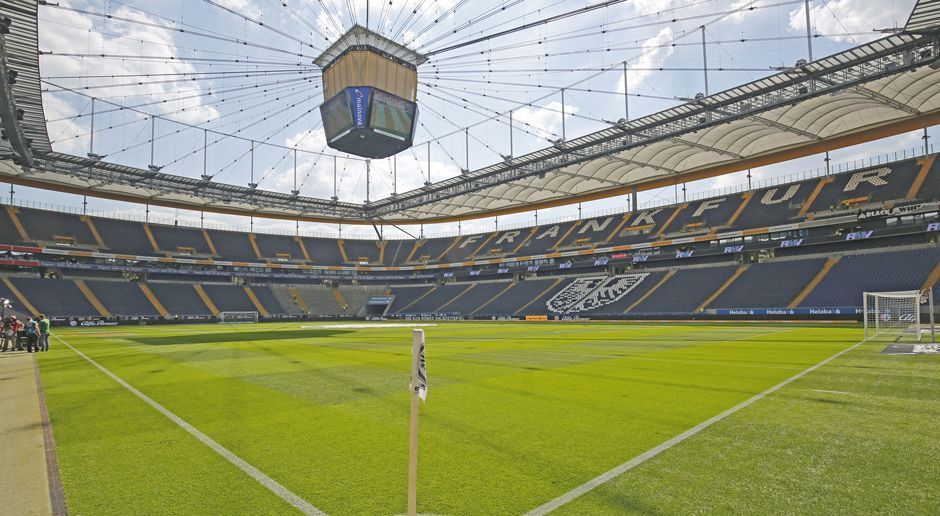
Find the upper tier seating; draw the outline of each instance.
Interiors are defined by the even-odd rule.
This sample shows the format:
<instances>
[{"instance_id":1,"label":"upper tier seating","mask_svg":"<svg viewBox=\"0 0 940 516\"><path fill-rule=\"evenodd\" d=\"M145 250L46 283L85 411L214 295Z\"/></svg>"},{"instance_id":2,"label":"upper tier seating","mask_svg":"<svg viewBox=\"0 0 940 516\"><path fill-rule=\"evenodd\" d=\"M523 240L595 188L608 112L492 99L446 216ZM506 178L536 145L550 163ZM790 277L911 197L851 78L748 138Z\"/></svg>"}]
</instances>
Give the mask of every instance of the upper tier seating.
<instances>
[{"instance_id":1,"label":"upper tier seating","mask_svg":"<svg viewBox=\"0 0 940 516\"><path fill-rule=\"evenodd\" d=\"M483 233L457 237L461 239L447 251L440 261L448 263L464 261L470 259L478 250L482 252L494 237L494 233Z\"/></svg>"},{"instance_id":2,"label":"upper tier seating","mask_svg":"<svg viewBox=\"0 0 940 516\"><path fill-rule=\"evenodd\" d=\"M6 207L0 207L0 239L2 239L2 243L11 244L24 243L7 211Z\"/></svg>"},{"instance_id":3,"label":"upper tier seating","mask_svg":"<svg viewBox=\"0 0 940 516\"><path fill-rule=\"evenodd\" d=\"M160 249L174 254L184 252L185 249L192 249L195 255L212 255L207 242L201 230L192 228L159 225L150 223L149 228Z\"/></svg>"},{"instance_id":4,"label":"upper tier seating","mask_svg":"<svg viewBox=\"0 0 940 516\"><path fill-rule=\"evenodd\" d=\"M303 237L302 239L309 255L313 263L319 265L346 265L342 257L337 239L331 239L311 238Z\"/></svg>"},{"instance_id":5,"label":"upper tier seating","mask_svg":"<svg viewBox=\"0 0 940 516\"><path fill-rule=\"evenodd\" d=\"M575 233L578 229L571 229L575 226L580 226L576 220L562 223L552 224L539 226L534 234L523 243L516 254L526 255L543 254L557 249L558 245L562 238L571 233ZM516 230L521 232L519 238L525 239L531 230L527 228Z\"/></svg>"},{"instance_id":6,"label":"upper tier seating","mask_svg":"<svg viewBox=\"0 0 940 516\"><path fill-rule=\"evenodd\" d=\"M861 171L830 176L817 197L811 206L811 211L825 211L889 200L902 199L906 196L909 188L920 169L913 160L888 165L880 166Z\"/></svg>"},{"instance_id":7,"label":"upper tier seating","mask_svg":"<svg viewBox=\"0 0 940 516\"><path fill-rule=\"evenodd\" d=\"M409 240L389 240L385 249L384 262L385 265L394 266L402 265L408 254L413 247L413 241Z\"/></svg>"},{"instance_id":8,"label":"upper tier seating","mask_svg":"<svg viewBox=\"0 0 940 516\"><path fill-rule=\"evenodd\" d=\"M256 233L255 237L259 250L264 258L274 260L281 258L293 260L295 261L304 259L301 247L295 239L295 237Z\"/></svg>"},{"instance_id":9,"label":"upper tier seating","mask_svg":"<svg viewBox=\"0 0 940 516\"><path fill-rule=\"evenodd\" d=\"M770 308L787 307L822 268L827 260L820 258L791 261L783 261L753 264L710 304L708 308Z\"/></svg>"},{"instance_id":10,"label":"upper tier seating","mask_svg":"<svg viewBox=\"0 0 940 516\"><path fill-rule=\"evenodd\" d=\"M143 293L137 284L124 281L113 281L87 280L86 284L98 299L108 310L112 315L123 316L159 316L158 312Z\"/></svg>"},{"instance_id":11,"label":"upper tier seating","mask_svg":"<svg viewBox=\"0 0 940 516\"><path fill-rule=\"evenodd\" d=\"M451 237L449 238L437 238L433 239L419 240L419 246L409 261L408 260L409 255L413 251L413 241L406 241L412 245L407 246L403 246L404 256L399 259L399 264L423 263L422 257L428 257L427 262L437 262L441 256L453 243L455 238Z\"/></svg>"},{"instance_id":12,"label":"upper tier seating","mask_svg":"<svg viewBox=\"0 0 940 516\"><path fill-rule=\"evenodd\" d=\"M807 297L801 305L809 307L857 307L862 305L864 292L911 290L920 290L930 274L940 261L940 248L934 247L924 249L884 252L844 256Z\"/></svg>"},{"instance_id":13,"label":"upper tier seating","mask_svg":"<svg viewBox=\"0 0 940 516\"><path fill-rule=\"evenodd\" d=\"M259 258L255 253L248 233L208 230L207 232L219 256L229 261L239 261L258 262Z\"/></svg>"},{"instance_id":14,"label":"upper tier seating","mask_svg":"<svg viewBox=\"0 0 940 516\"><path fill-rule=\"evenodd\" d=\"M142 256L151 256L156 254L153 246L148 238L142 223L103 218L93 217L94 224L107 247L111 252Z\"/></svg>"},{"instance_id":15,"label":"upper tier seating","mask_svg":"<svg viewBox=\"0 0 940 516\"><path fill-rule=\"evenodd\" d=\"M64 239L74 239L75 244L87 246L97 246L97 243L87 223L83 221L79 215L49 211L21 209L18 216L21 223L33 241L55 242Z\"/></svg>"},{"instance_id":16,"label":"upper tier seating","mask_svg":"<svg viewBox=\"0 0 940 516\"><path fill-rule=\"evenodd\" d=\"M343 243L348 261L354 263L361 263L363 257L366 263L374 265L382 265L379 259L380 249L376 240L357 240L345 239Z\"/></svg>"}]
</instances>

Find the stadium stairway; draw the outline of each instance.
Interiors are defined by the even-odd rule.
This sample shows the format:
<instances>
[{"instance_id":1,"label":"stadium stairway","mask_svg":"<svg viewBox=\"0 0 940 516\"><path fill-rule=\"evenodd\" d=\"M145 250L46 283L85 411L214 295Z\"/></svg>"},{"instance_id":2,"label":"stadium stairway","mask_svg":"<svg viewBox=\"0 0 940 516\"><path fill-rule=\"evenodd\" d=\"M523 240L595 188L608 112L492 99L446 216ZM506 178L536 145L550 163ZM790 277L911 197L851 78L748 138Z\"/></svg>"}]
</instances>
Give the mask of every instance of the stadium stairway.
<instances>
[{"instance_id":1,"label":"stadium stairway","mask_svg":"<svg viewBox=\"0 0 940 516\"><path fill-rule=\"evenodd\" d=\"M635 308L656 292L659 288L673 277L678 272L674 269L667 272L651 287L640 295L622 311L625 313L630 313Z\"/></svg>"},{"instance_id":2,"label":"stadium stairway","mask_svg":"<svg viewBox=\"0 0 940 516\"><path fill-rule=\"evenodd\" d=\"M507 282L503 289L493 295L471 311L471 314L476 314L486 309L486 307L493 303L498 303L501 297L504 294L510 290L516 285L516 281L510 281L512 282Z\"/></svg>"},{"instance_id":3,"label":"stadium stairway","mask_svg":"<svg viewBox=\"0 0 940 516\"><path fill-rule=\"evenodd\" d=\"M199 296L193 284L187 283L173 283L153 282L146 285L160 304L170 314L184 316L207 316L213 314Z\"/></svg>"},{"instance_id":4,"label":"stadium stairway","mask_svg":"<svg viewBox=\"0 0 940 516\"><path fill-rule=\"evenodd\" d=\"M269 290L287 315L303 315L307 314L309 310L297 291L293 287L275 286L270 286Z\"/></svg>"},{"instance_id":5,"label":"stadium stairway","mask_svg":"<svg viewBox=\"0 0 940 516\"><path fill-rule=\"evenodd\" d=\"M700 306L704 301L728 280L738 270L737 266L725 266L721 266L681 269L649 296L632 309L630 313L690 313Z\"/></svg>"},{"instance_id":6,"label":"stadium stairway","mask_svg":"<svg viewBox=\"0 0 940 516\"><path fill-rule=\"evenodd\" d=\"M9 218L12 225L21 241L26 242L32 241L21 221L19 217L20 209L13 206L5 206L5 210Z\"/></svg>"},{"instance_id":7,"label":"stadium stairway","mask_svg":"<svg viewBox=\"0 0 940 516\"><path fill-rule=\"evenodd\" d=\"M807 307L843 307L860 306L863 292L905 290L918 290L923 286L935 269L940 258L940 248L934 247L927 248L856 254L844 256L800 305Z\"/></svg>"},{"instance_id":8,"label":"stadium stairway","mask_svg":"<svg viewBox=\"0 0 940 516\"><path fill-rule=\"evenodd\" d=\"M0 280L2 280L2 284L0 284L0 296L9 299L14 305L12 311L19 317L38 314L38 310L33 306L23 293L12 282L9 277L3 276Z\"/></svg>"},{"instance_id":9,"label":"stadium stairway","mask_svg":"<svg viewBox=\"0 0 940 516\"><path fill-rule=\"evenodd\" d=\"M924 283L921 287L921 291L930 288L935 288L937 284L940 279L940 262L938 262ZM934 292L936 297L937 292Z\"/></svg>"},{"instance_id":10,"label":"stadium stairway","mask_svg":"<svg viewBox=\"0 0 940 516\"><path fill-rule=\"evenodd\" d=\"M790 308L795 308L801 305L803 301L819 284L829 273L832 269L839 261L841 257L833 257L828 259L819 271L801 291L793 299L787 306Z\"/></svg>"},{"instance_id":11,"label":"stadium stairway","mask_svg":"<svg viewBox=\"0 0 940 516\"><path fill-rule=\"evenodd\" d=\"M725 282L700 305L695 311L700 312L710 305L712 302L733 285L735 281L748 270L748 265L741 265L727 281Z\"/></svg>"},{"instance_id":12,"label":"stadium stairway","mask_svg":"<svg viewBox=\"0 0 940 516\"><path fill-rule=\"evenodd\" d=\"M348 307L346 313L354 315L359 315L363 310L370 297L374 295L381 295L385 290L385 286L375 285L339 285L338 290Z\"/></svg>"},{"instance_id":13,"label":"stadium stairway","mask_svg":"<svg viewBox=\"0 0 940 516\"><path fill-rule=\"evenodd\" d=\"M337 303L330 288L322 285L306 285L293 287L299 298L308 308L310 314L317 315L337 315L345 313Z\"/></svg>"},{"instance_id":14,"label":"stadium stairway","mask_svg":"<svg viewBox=\"0 0 940 516\"><path fill-rule=\"evenodd\" d=\"M409 309L412 305L431 293L438 287L426 285L427 286L397 286L393 288L393 294L396 297L386 313L402 313Z\"/></svg>"},{"instance_id":15,"label":"stadium stairway","mask_svg":"<svg viewBox=\"0 0 940 516\"><path fill-rule=\"evenodd\" d=\"M450 306L452 311L463 313L467 311L462 310L458 301L469 292L473 290L478 285L474 283L461 285L463 289L458 293L441 305L432 312L439 313L445 312Z\"/></svg>"},{"instance_id":16,"label":"stadium stairway","mask_svg":"<svg viewBox=\"0 0 940 516\"><path fill-rule=\"evenodd\" d=\"M86 287L107 310L111 315L122 316L152 316L163 315L150 301L138 284L125 281L97 280L85 280ZM82 280L76 280L77 283Z\"/></svg>"},{"instance_id":17,"label":"stadium stairway","mask_svg":"<svg viewBox=\"0 0 940 516\"><path fill-rule=\"evenodd\" d=\"M143 283L136 284L142 293L159 315L165 318L169 318L171 315L157 298L149 286Z\"/></svg>"},{"instance_id":18,"label":"stadium stairway","mask_svg":"<svg viewBox=\"0 0 940 516\"><path fill-rule=\"evenodd\" d=\"M249 286L244 286L243 288L245 293L256 310L260 316L266 318L270 317L271 314L265 306L260 300L253 289ZM271 308L275 308L273 304Z\"/></svg>"},{"instance_id":19,"label":"stadium stairway","mask_svg":"<svg viewBox=\"0 0 940 516\"><path fill-rule=\"evenodd\" d=\"M34 309L34 314L43 313L50 316L71 316L80 317L101 315L99 311L91 304L75 283L71 280L47 279L20 277L12 277L11 281L21 293L26 295Z\"/></svg>"},{"instance_id":20,"label":"stadium stairway","mask_svg":"<svg viewBox=\"0 0 940 516\"><path fill-rule=\"evenodd\" d=\"M192 286L197 295L212 315L217 316L219 315L220 311L209 296L201 284L195 282Z\"/></svg>"},{"instance_id":21,"label":"stadium stairway","mask_svg":"<svg viewBox=\"0 0 940 516\"><path fill-rule=\"evenodd\" d=\"M245 288L241 286L232 284L214 284L207 283L200 285L202 290L212 302L210 309L214 306L217 309L212 312L220 311L258 311L260 315L263 313L253 301Z\"/></svg>"},{"instance_id":22,"label":"stadium stairway","mask_svg":"<svg viewBox=\"0 0 940 516\"><path fill-rule=\"evenodd\" d=\"M334 287L330 289L333 297L336 303L345 314L349 311L349 305L344 298L343 295L338 288Z\"/></svg>"},{"instance_id":23,"label":"stadium stairway","mask_svg":"<svg viewBox=\"0 0 940 516\"><path fill-rule=\"evenodd\" d=\"M88 286L84 280L78 279L73 280L75 284L88 301L98 312L102 317L111 317L111 313Z\"/></svg>"},{"instance_id":24,"label":"stadium stairway","mask_svg":"<svg viewBox=\"0 0 940 516\"><path fill-rule=\"evenodd\" d=\"M822 258L779 260L752 264L726 289L715 296L706 306L712 308L782 308L787 306L811 281L824 267L827 260Z\"/></svg>"}]
</instances>

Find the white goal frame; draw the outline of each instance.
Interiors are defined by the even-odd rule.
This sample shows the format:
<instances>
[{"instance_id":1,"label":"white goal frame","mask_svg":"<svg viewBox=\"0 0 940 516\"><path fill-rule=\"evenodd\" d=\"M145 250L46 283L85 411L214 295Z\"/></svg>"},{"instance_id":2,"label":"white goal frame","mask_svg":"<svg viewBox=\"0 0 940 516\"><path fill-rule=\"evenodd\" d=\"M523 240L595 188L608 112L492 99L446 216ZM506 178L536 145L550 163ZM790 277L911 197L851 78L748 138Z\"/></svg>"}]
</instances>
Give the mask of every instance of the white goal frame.
<instances>
[{"instance_id":1,"label":"white goal frame","mask_svg":"<svg viewBox=\"0 0 940 516\"><path fill-rule=\"evenodd\" d=\"M882 292L863 292L863 315L865 340L878 339L889 339L897 341L902 339L920 342L923 334L922 329L928 329L932 342L935 342L934 310L932 288L921 290ZM927 321L922 321L921 305L927 305Z\"/></svg>"},{"instance_id":2,"label":"white goal frame","mask_svg":"<svg viewBox=\"0 0 940 516\"><path fill-rule=\"evenodd\" d=\"M255 311L221 311L219 314L219 322L226 324L249 323L258 323L260 318L259 312Z\"/></svg>"}]
</instances>

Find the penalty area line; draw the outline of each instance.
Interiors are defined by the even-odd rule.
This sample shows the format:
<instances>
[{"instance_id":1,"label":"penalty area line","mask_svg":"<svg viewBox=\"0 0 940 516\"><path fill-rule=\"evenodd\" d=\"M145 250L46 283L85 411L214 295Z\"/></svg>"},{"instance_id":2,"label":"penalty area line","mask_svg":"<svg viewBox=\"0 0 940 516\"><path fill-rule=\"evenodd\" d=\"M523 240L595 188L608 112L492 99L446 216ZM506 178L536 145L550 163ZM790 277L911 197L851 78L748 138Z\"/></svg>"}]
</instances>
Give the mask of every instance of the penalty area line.
<instances>
[{"instance_id":1,"label":"penalty area line","mask_svg":"<svg viewBox=\"0 0 940 516\"><path fill-rule=\"evenodd\" d=\"M162 414L238 468L276 495L305 514L312 515L321 515L325 514L307 501L294 493L241 458L154 400L131 385L55 334L56 339L129 391Z\"/></svg>"},{"instance_id":2,"label":"penalty area line","mask_svg":"<svg viewBox=\"0 0 940 516\"><path fill-rule=\"evenodd\" d=\"M663 452L699 433L703 430L758 401L858 347L866 341L861 341L835 354L783 381L726 410L620 465L604 473L544 504L526 513L526 516L540 516L555 510L567 504L651 459Z\"/></svg>"}]
</instances>

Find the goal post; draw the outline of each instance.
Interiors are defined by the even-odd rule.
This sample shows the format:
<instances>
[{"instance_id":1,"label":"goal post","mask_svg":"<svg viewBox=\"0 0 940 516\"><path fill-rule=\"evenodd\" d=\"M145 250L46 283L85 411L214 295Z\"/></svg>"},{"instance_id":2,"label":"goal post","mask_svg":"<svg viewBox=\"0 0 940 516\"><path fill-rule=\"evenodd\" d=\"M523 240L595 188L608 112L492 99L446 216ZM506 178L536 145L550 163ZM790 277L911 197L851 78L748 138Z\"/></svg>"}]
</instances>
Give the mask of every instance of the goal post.
<instances>
[{"instance_id":1,"label":"goal post","mask_svg":"<svg viewBox=\"0 0 940 516\"><path fill-rule=\"evenodd\" d=\"M907 340L921 341L923 329L929 330L931 341L934 341L934 319L932 289L884 292L865 292L863 301L864 335L866 340L874 339Z\"/></svg>"},{"instance_id":2,"label":"goal post","mask_svg":"<svg viewBox=\"0 0 940 516\"><path fill-rule=\"evenodd\" d=\"M255 311L221 311L219 314L219 323L259 323L259 312Z\"/></svg>"}]
</instances>

